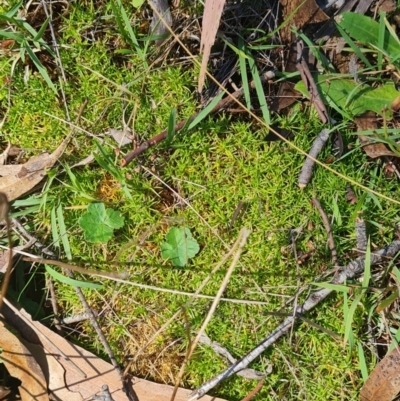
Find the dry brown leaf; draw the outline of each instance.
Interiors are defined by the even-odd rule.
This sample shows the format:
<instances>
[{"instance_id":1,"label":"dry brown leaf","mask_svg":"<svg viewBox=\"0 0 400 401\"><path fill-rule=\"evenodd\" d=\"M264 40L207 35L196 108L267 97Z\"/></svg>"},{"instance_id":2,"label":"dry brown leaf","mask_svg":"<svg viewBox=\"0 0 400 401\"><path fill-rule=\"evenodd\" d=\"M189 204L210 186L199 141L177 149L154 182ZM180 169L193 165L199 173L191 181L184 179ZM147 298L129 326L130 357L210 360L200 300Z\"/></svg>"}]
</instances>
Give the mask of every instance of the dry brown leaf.
<instances>
[{"instance_id":1,"label":"dry brown leaf","mask_svg":"<svg viewBox=\"0 0 400 401\"><path fill-rule=\"evenodd\" d=\"M201 93L204 85L205 73L210 55L211 47L214 43L218 28L224 6L226 0L206 0L204 9L203 18L201 41L200 50L203 54L202 62L200 71L199 75L198 86L198 92Z\"/></svg>"},{"instance_id":2,"label":"dry brown leaf","mask_svg":"<svg viewBox=\"0 0 400 401\"><path fill-rule=\"evenodd\" d=\"M24 310L19 311L20 315L29 322L29 326L14 313L9 313L7 304L7 319L12 321L13 325L25 334L30 332L27 327L34 329L42 344L33 344L35 337L30 338L32 344L25 342L40 365L48 381L48 388L58 401L80 401L88 398L101 391L102 385L107 384L114 401L126 401L127 397L123 391L120 377L113 366L89 352L76 345L72 344L37 321L32 321L30 315ZM137 378L132 378L133 388L140 401L170 401L174 386L159 384ZM191 391L179 388L175 401L186 401ZM203 401L225 401L221 399L205 396ZM68 356L68 360L59 355L57 348L62 350L64 354ZM42 337L45 335L46 341Z\"/></svg>"},{"instance_id":3,"label":"dry brown leaf","mask_svg":"<svg viewBox=\"0 0 400 401\"><path fill-rule=\"evenodd\" d=\"M391 401L400 391L400 347L397 347L383 358L376 366L368 378L361 390L360 395L360 401Z\"/></svg>"},{"instance_id":4,"label":"dry brown leaf","mask_svg":"<svg viewBox=\"0 0 400 401\"><path fill-rule=\"evenodd\" d=\"M29 401L33 400L40 401L49 401L48 395L46 381L39 365L27 348L23 345L21 341L5 327L4 322L0 319L0 346L2 349L1 358L10 375L16 377L21 381L21 385L19 387L19 391L22 401Z\"/></svg>"},{"instance_id":5,"label":"dry brown leaf","mask_svg":"<svg viewBox=\"0 0 400 401\"><path fill-rule=\"evenodd\" d=\"M60 157L65 149L72 134L69 134L52 154L44 153L38 156L31 158L29 161L22 165L11 166L9 165L0 166L0 191L5 193L9 201L13 201L28 192L38 184L46 175L46 169L51 168Z\"/></svg>"},{"instance_id":6,"label":"dry brown leaf","mask_svg":"<svg viewBox=\"0 0 400 401\"><path fill-rule=\"evenodd\" d=\"M358 137L363 149L368 156L372 158L375 158L383 156L396 156L396 154L388 149L383 143L375 142L368 136L360 135ZM365 112L365 113L354 119L357 125L358 131L374 130L378 128L377 119L375 113L371 112Z\"/></svg>"}]
</instances>

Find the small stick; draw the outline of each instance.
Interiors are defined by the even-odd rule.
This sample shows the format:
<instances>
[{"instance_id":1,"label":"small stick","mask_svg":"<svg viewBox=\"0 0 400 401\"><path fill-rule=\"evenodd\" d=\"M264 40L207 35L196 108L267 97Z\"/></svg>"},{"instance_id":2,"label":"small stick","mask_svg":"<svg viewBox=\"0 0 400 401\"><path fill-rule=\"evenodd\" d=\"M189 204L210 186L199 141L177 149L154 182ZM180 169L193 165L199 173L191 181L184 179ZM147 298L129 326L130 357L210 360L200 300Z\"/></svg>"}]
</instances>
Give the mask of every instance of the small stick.
<instances>
[{"instance_id":1,"label":"small stick","mask_svg":"<svg viewBox=\"0 0 400 401\"><path fill-rule=\"evenodd\" d=\"M325 106L322 100L315 82L313 77L309 69L308 65L303 56L304 44L302 40L297 40L297 55L296 66L307 89L310 95L310 99L317 111L320 117L321 121L325 124L329 123L329 119L327 111Z\"/></svg>"},{"instance_id":2,"label":"small stick","mask_svg":"<svg viewBox=\"0 0 400 401\"><path fill-rule=\"evenodd\" d=\"M197 400L221 382L246 367L278 339L290 329L295 319L299 314L302 315L313 308L330 294L334 291L332 289L322 288L309 296L302 305L298 306L294 315L290 316L258 345L251 351L237 362L216 376L205 383L189 395L189 401ZM342 269L337 271L330 283L333 284L341 284L347 279L352 278L364 271L365 257L361 255ZM387 247L371 254L371 266L381 262L384 258L393 257L400 251L400 240L396 240Z\"/></svg>"},{"instance_id":3,"label":"small stick","mask_svg":"<svg viewBox=\"0 0 400 401\"><path fill-rule=\"evenodd\" d=\"M325 230L326 230L328 238L328 243L331 253L332 257L332 261L336 267L338 263L337 256L337 252L335 246L335 244L332 232L328 218L319 201L317 198L312 198L312 202L313 204L317 209L321 216Z\"/></svg>"},{"instance_id":4,"label":"small stick","mask_svg":"<svg viewBox=\"0 0 400 401\"><path fill-rule=\"evenodd\" d=\"M263 386L264 384L264 380L261 380L253 390L245 397L240 401L251 401L259 392Z\"/></svg>"},{"instance_id":5,"label":"small stick","mask_svg":"<svg viewBox=\"0 0 400 401\"><path fill-rule=\"evenodd\" d=\"M309 153L312 158L307 156L298 179L298 184L301 189L305 188L310 181L313 171L315 163L314 161L318 156L318 155L325 145L329 138L329 129L323 129L318 135L313 144Z\"/></svg>"},{"instance_id":6,"label":"small stick","mask_svg":"<svg viewBox=\"0 0 400 401\"><path fill-rule=\"evenodd\" d=\"M150 139L145 141L141 145L125 156L121 159L120 164L121 167L124 167L141 154L149 148L154 146L166 139L168 131L169 130L165 130ZM243 94L244 90L245 89L241 88L240 89L231 94L218 102L216 106L211 110L210 114L213 114L228 106L232 102ZM183 128L186 123L193 121L198 114L197 114L186 120L181 121L175 125L175 131L178 131ZM273 72L269 71L261 75L261 81L264 82L269 79L271 79L275 76ZM251 81L250 86L252 88L256 87L254 81Z\"/></svg>"},{"instance_id":7,"label":"small stick","mask_svg":"<svg viewBox=\"0 0 400 401\"><path fill-rule=\"evenodd\" d=\"M54 325L60 335L63 331L62 328L60 324L59 313L57 302L54 285L53 281L51 276L49 274L47 281L47 286L49 290L50 294L51 303L54 317L53 318Z\"/></svg>"},{"instance_id":8,"label":"small stick","mask_svg":"<svg viewBox=\"0 0 400 401\"><path fill-rule=\"evenodd\" d=\"M19 230L23 236L29 240L27 241L34 241L33 245L38 248L41 252L53 258L56 258L56 255L42 244L37 238L32 236L23 226L16 218L12 218L11 221Z\"/></svg>"}]
</instances>

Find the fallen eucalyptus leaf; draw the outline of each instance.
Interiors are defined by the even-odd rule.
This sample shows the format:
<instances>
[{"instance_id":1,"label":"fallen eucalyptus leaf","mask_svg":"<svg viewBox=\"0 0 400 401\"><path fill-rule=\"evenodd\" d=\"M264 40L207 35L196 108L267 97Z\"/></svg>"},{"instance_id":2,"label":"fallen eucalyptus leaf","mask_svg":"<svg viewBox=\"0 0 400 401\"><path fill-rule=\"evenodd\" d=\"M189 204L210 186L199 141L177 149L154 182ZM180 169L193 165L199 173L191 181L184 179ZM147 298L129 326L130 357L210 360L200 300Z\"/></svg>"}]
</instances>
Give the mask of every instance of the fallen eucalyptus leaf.
<instances>
[{"instance_id":1,"label":"fallen eucalyptus leaf","mask_svg":"<svg viewBox=\"0 0 400 401\"><path fill-rule=\"evenodd\" d=\"M44 153L38 156L33 157L23 165L11 166L5 165L0 167L0 191L6 194L9 201L13 201L33 189L46 175L46 170L52 167L60 157L64 151L71 137L70 133L52 154Z\"/></svg>"}]
</instances>

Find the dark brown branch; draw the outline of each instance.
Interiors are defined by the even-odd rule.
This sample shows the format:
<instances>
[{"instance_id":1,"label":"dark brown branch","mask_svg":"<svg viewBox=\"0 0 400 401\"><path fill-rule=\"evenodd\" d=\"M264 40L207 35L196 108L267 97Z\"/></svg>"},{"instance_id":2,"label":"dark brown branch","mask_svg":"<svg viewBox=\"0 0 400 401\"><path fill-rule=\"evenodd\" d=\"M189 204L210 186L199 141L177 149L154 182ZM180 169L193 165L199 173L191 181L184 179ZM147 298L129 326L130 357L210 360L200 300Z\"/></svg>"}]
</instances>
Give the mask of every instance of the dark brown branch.
<instances>
[{"instance_id":1,"label":"dark brown branch","mask_svg":"<svg viewBox=\"0 0 400 401\"><path fill-rule=\"evenodd\" d=\"M149 148L154 146L166 139L168 131L169 130L165 130L150 139L145 141L141 145L125 156L121 159L120 163L121 167L125 167L128 164L134 159L144 152ZM238 98L243 95L245 89L241 88L240 89L230 94L226 97L218 102L214 108L210 111L210 115L216 113L227 107ZM189 119L178 122L175 127L175 131L178 131L183 128L186 123L192 121L196 118L198 114L196 114ZM268 71L261 76L261 82L263 83L269 79L271 79L274 77L274 73L272 71ZM255 87L254 81L251 81L250 86L253 90Z\"/></svg>"}]
</instances>

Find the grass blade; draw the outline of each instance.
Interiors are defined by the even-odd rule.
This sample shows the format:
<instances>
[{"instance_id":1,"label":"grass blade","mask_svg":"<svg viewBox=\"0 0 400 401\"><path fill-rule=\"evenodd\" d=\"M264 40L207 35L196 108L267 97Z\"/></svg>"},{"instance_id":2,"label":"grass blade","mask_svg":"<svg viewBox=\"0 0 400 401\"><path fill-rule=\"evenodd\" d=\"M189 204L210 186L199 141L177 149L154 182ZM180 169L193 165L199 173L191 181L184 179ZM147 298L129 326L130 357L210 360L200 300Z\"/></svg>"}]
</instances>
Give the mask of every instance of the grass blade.
<instances>
[{"instance_id":1,"label":"grass blade","mask_svg":"<svg viewBox=\"0 0 400 401\"><path fill-rule=\"evenodd\" d=\"M57 209L57 216L59 228L61 239L66 256L68 260L72 260L72 257L70 245L68 239L67 232L63 215L62 204L60 204Z\"/></svg>"},{"instance_id":2,"label":"grass blade","mask_svg":"<svg viewBox=\"0 0 400 401\"><path fill-rule=\"evenodd\" d=\"M63 275L59 273L48 265L44 265L46 270L54 279L66 284L76 287L85 288L98 289L103 287L103 285L101 284L83 281L73 279Z\"/></svg>"},{"instance_id":3,"label":"grass blade","mask_svg":"<svg viewBox=\"0 0 400 401\"><path fill-rule=\"evenodd\" d=\"M264 120L267 125L270 125L270 114L267 106L266 99L262 83L259 74L255 61L253 57L250 52L247 53L248 61L252 75L261 110L263 115Z\"/></svg>"},{"instance_id":4,"label":"grass blade","mask_svg":"<svg viewBox=\"0 0 400 401\"><path fill-rule=\"evenodd\" d=\"M360 369L364 383L366 381L369 375L367 365L363 348L361 342L358 342L358 354Z\"/></svg>"},{"instance_id":5,"label":"grass blade","mask_svg":"<svg viewBox=\"0 0 400 401\"><path fill-rule=\"evenodd\" d=\"M341 27L338 23L336 26L340 34L346 41L351 48L358 57L359 59L363 61L366 66L372 70L375 68L370 64L368 60L364 55L360 49L354 42L346 32Z\"/></svg>"},{"instance_id":6,"label":"grass blade","mask_svg":"<svg viewBox=\"0 0 400 401\"><path fill-rule=\"evenodd\" d=\"M371 255L370 242L370 238L368 238L366 251L365 256L364 269L364 273L362 286L363 288L363 292L365 292L369 285L369 284L371 277Z\"/></svg>"},{"instance_id":7,"label":"grass blade","mask_svg":"<svg viewBox=\"0 0 400 401\"><path fill-rule=\"evenodd\" d=\"M170 145L175 134L176 118L176 108L173 108L171 111L169 118L168 128L166 140L166 146L168 147Z\"/></svg>"},{"instance_id":8,"label":"grass blade","mask_svg":"<svg viewBox=\"0 0 400 401\"><path fill-rule=\"evenodd\" d=\"M348 298L347 293L343 293L344 297L343 308L345 327L345 333L344 344L349 343L350 354L351 354L354 347L354 336L352 330L352 316L350 315L350 311L348 307Z\"/></svg>"},{"instance_id":9,"label":"grass blade","mask_svg":"<svg viewBox=\"0 0 400 401\"><path fill-rule=\"evenodd\" d=\"M314 282L316 283L312 283L318 287L330 289L336 291L347 293L351 290L350 289L348 286L344 285L334 284L327 282Z\"/></svg>"},{"instance_id":10,"label":"grass blade","mask_svg":"<svg viewBox=\"0 0 400 401\"><path fill-rule=\"evenodd\" d=\"M19 9L22 5L23 4L23 0L21 0L15 4L5 15L5 16L9 18L13 18L17 13Z\"/></svg>"},{"instance_id":11,"label":"grass blade","mask_svg":"<svg viewBox=\"0 0 400 401\"><path fill-rule=\"evenodd\" d=\"M118 26L121 34L127 42L131 44L136 52L143 62L145 68L148 68L145 55L142 50L130 23L129 18L122 4L121 0L115 0L116 4L111 0L111 6Z\"/></svg>"},{"instance_id":12,"label":"grass blade","mask_svg":"<svg viewBox=\"0 0 400 401\"><path fill-rule=\"evenodd\" d=\"M250 90L248 83L247 69L246 58L239 55L239 62L240 72L242 80L242 84L244 93L245 101L247 107L250 111L251 107ZM238 45L239 49L245 54L245 46L243 38L239 35Z\"/></svg>"},{"instance_id":13,"label":"grass blade","mask_svg":"<svg viewBox=\"0 0 400 401\"><path fill-rule=\"evenodd\" d=\"M213 109L222 98L224 94L224 92L222 92L214 98L195 118L189 125L188 130L195 128L202 120L208 116Z\"/></svg>"},{"instance_id":14,"label":"grass blade","mask_svg":"<svg viewBox=\"0 0 400 401\"><path fill-rule=\"evenodd\" d=\"M377 65L379 70L382 70L383 58L383 54L381 50L380 52L381 48L383 51L384 47L384 43L386 30L385 21L386 13L384 12L380 12L379 31L378 39L378 43L377 46L379 50L378 53Z\"/></svg>"},{"instance_id":15,"label":"grass blade","mask_svg":"<svg viewBox=\"0 0 400 401\"><path fill-rule=\"evenodd\" d=\"M25 47L26 51L40 73L48 85L54 92L56 94L57 94L57 90L55 86L51 80L48 74L46 69L43 66L39 60L36 55L29 46L28 43Z\"/></svg>"},{"instance_id":16,"label":"grass blade","mask_svg":"<svg viewBox=\"0 0 400 401\"><path fill-rule=\"evenodd\" d=\"M307 45L309 49L310 49L314 56L320 63L324 68L325 70L329 72L334 73L336 72L335 68L329 59L322 53L317 49L315 44L303 33L296 30L294 30L295 34L299 36Z\"/></svg>"},{"instance_id":17,"label":"grass blade","mask_svg":"<svg viewBox=\"0 0 400 401\"><path fill-rule=\"evenodd\" d=\"M41 40L46 29L50 20L50 17L48 17L43 24L40 29L34 37L33 39L34 43L35 41L39 41Z\"/></svg>"},{"instance_id":18,"label":"grass blade","mask_svg":"<svg viewBox=\"0 0 400 401\"><path fill-rule=\"evenodd\" d=\"M56 211L54 206L51 211L51 227L53 242L54 247L60 248L59 236L60 238L57 227Z\"/></svg>"}]
</instances>

